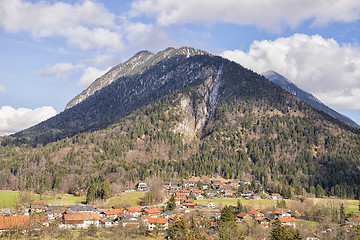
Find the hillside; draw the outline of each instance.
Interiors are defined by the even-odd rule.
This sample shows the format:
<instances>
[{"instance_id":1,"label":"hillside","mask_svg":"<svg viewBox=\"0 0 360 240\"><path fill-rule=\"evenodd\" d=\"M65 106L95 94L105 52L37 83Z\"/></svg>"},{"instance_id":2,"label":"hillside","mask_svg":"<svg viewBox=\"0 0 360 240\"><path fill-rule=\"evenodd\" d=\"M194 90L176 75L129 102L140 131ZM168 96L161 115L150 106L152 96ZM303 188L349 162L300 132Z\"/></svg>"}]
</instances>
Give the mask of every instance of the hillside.
<instances>
[{"instance_id":1,"label":"hillside","mask_svg":"<svg viewBox=\"0 0 360 240\"><path fill-rule=\"evenodd\" d=\"M359 197L360 166L360 136L356 130L321 111L316 110L265 78L229 60L205 54L186 54L193 49L182 49L164 50L186 53L173 55L147 67L142 73L122 77L103 87L82 101L51 119L11 137L3 138L0 150L0 189L29 189L38 192L49 190L72 193L84 191L94 179L109 183L113 193L151 177L160 177L165 180L188 178L192 176L212 176L219 175L225 178L257 180L266 188L281 193L286 196L308 192L321 196L325 194L351 198ZM32 147L41 142L44 146Z\"/></svg>"}]
</instances>

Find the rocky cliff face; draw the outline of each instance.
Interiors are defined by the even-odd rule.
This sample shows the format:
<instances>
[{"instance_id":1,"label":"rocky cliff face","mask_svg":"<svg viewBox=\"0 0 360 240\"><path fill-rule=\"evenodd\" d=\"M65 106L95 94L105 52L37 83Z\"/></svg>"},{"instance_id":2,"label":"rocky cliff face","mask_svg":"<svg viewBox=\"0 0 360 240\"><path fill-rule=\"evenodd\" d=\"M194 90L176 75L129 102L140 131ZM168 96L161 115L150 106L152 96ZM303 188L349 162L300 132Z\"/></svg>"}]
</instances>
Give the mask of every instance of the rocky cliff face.
<instances>
[{"instance_id":1,"label":"rocky cliff face","mask_svg":"<svg viewBox=\"0 0 360 240\"><path fill-rule=\"evenodd\" d=\"M205 76L207 76L204 82L198 85L193 91L186 94L180 94L181 102L181 107L186 116L184 121L181 122L174 130L175 132L179 132L183 134L187 137L187 140L192 140L197 134L202 132L207 123L214 112L219 98L219 88L222 82L222 78L221 78L223 66L222 64L218 69L210 68L205 71Z\"/></svg>"}]
</instances>

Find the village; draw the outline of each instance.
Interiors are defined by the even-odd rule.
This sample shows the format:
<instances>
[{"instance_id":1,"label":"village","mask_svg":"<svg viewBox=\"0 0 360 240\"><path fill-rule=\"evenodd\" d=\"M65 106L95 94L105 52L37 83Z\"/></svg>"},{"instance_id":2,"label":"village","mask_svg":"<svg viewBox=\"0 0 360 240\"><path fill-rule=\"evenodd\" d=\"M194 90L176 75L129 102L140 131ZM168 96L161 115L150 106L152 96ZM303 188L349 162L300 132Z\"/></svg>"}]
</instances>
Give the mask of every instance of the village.
<instances>
[{"instance_id":1,"label":"village","mask_svg":"<svg viewBox=\"0 0 360 240\"><path fill-rule=\"evenodd\" d=\"M109 208L99 208L89 205L66 206L55 204L49 204L39 201L31 202L29 206L24 206L17 212L12 209L0 209L0 234L5 235L15 230L24 233L28 231L50 231L55 226L60 229L87 229L92 226L108 228L118 226L129 229L144 228L148 234L165 231L174 223L182 218L190 219L186 216L196 216L194 220L199 220L199 212L207 213L209 224L209 231L216 231L219 221L223 205L215 203L216 199L236 198L240 204L242 200L276 200L279 206L275 207L271 210L267 209L248 209L241 204L241 208L233 206L237 223L254 223L265 229L271 227L272 222L279 221L282 225L293 229L297 229L297 219L291 209L284 207L280 203L285 203L281 195L277 193L267 193L263 190L241 190L240 186L252 184L246 181L233 181L223 182L219 180L211 180L210 184L195 181L163 182L163 190L166 197L164 202L156 205L138 206L113 206ZM350 229L360 224L360 213L355 213L352 217L348 217L341 227L345 229ZM310 240L321 239L310 227L306 234L305 239ZM141 182L136 185L136 189L126 191L128 192L139 191L148 191L147 183ZM168 207L171 200L175 203L175 207Z\"/></svg>"}]
</instances>

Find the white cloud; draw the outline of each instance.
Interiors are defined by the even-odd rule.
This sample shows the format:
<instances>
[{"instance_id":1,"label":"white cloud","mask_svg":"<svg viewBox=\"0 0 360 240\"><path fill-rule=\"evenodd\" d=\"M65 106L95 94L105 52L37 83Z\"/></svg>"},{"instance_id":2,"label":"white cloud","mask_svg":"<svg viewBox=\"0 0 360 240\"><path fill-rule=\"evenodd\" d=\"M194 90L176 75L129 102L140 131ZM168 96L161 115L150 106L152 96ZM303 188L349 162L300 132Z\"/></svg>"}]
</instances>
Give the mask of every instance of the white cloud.
<instances>
[{"instance_id":1,"label":"white cloud","mask_svg":"<svg viewBox=\"0 0 360 240\"><path fill-rule=\"evenodd\" d=\"M32 109L23 108L15 109L10 106L2 106L0 109L0 136L4 135L8 135L27 128L37 124L55 115L56 115L56 110L52 107L46 106L32 110Z\"/></svg>"},{"instance_id":2,"label":"white cloud","mask_svg":"<svg viewBox=\"0 0 360 240\"><path fill-rule=\"evenodd\" d=\"M39 71L40 74L44 76L51 77L53 76L57 78L61 78L64 79L75 73L79 70L79 66L75 66L71 63L67 62L63 63L59 63L48 67Z\"/></svg>"},{"instance_id":3,"label":"white cloud","mask_svg":"<svg viewBox=\"0 0 360 240\"><path fill-rule=\"evenodd\" d=\"M295 27L306 20L312 20L314 24L324 24L337 21L342 22L350 22L360 19L360 2L356 0L339 1L319 0L315 1L311 0L295 0L291 1L285 0L244 0L240 1L236 0L225 0L221 1L215 0L199 0L195 1L191 0L137 0L132 3L131 16L138 16L145 15L155 17L157 21L160 25L167 26L173 24L183 24L195 22L224 22L242 25L256 25L267 29L278 30L285 25Z\"/></svg>"},{"instance_id":4,"label":"white cloud","mask_svg":"<svg viewBox=\"0 0 360 240\"><path fill-rule=\"evenodd\" d=\"M80 83L78 84L84 87L87 87L98 78L106 73L109 70L101 70L93 67L89 67L85 69L83 75L80 79L78 83Z\"/></svg>"},{"instance_id":5,"label":"white cloud","mask_svg":"<svg viewBox=\"0 0 360 240\"><path fill-rule=\"evenodd\" d=\"M5 86L1 85L0 86L0 93L7 91L6 90Z\"/></svg>"},{"instance_id":6,"label":"white cloud","mask_svg":"<svg viewBox=\"0 0 360 240\"><path fill-rule=\"evenodd\" d=\"M227 58L235 61L248 68L252 69L257 72L261 73L267 70L273 70L287 77L301 88L312 93L326 104L338 109L360 109L360 49L358 46L346 45L340 45L333 39L325 39L318 35L309 36L302 34L296 34L288 38L279 38L273 41L254 41L247 53L240 50L230 51L225 51L222 55Z\"/></svg>"},{"instance_id":7,"label":"white cloud","mask_svg":"<svg viewBox=\"0 0 360 240\"><path fill-rule=\"evenodd\" d=\"M0 26L9 32L16 33L23 31L30 32L34 38L55 37L63 37L70 46L82 49L99 48L106 48L112 50L120 50L124 47L121 34L114 30L116 16L108 11L102 4L97 2L88 0L82 1L73 5L62 2L51 3L46 1L40 1L36 3L23 0L0 0Z\"/></svg>"}]
</instances>

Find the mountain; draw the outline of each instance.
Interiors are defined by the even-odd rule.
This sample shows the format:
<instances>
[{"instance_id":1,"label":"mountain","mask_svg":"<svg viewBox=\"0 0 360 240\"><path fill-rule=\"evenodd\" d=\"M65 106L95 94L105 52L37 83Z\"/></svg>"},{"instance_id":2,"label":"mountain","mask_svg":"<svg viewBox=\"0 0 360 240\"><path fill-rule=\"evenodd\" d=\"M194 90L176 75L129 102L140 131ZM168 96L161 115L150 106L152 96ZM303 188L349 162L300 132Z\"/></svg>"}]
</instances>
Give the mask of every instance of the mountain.
<instances>
[{"instance_id":1,"label":"mountain","mask_svg":"<svg viewBox=\"0 0 360 240\"><path fill-rule=\"evenodd\" d=\"M68 109L72 107L81 102L99 90L106 86L110 84L114 81L122 77L137 75L141 74L147 69L152 66L165 59L181 55L188 57L196 55L210 55L204 51L191 48L184 47L179 49L169 48L156 54L154 54L148 51L141 51L133 56L129 60L124 63L118 65L109 70L106 74L97 79L85 90L74 98L67 104L65 109Z\"/></svg>"},{"instance_id":2,"label":"mountain","mask_svg":"<svg viewBox=\"0 0 360 240\"><path fill-rule=\"evenodd\" d=\"M341 114L336 111L325 105L314 96L310 93L303 90L299 88L293 83L289 80L283 76L271 70L268 71L260 74L264 76L268 79L302 100L311 106L330 115L351 126L356 128L360 128L360 126L355 122L346 116L342 114Z\"/></svg>"},{"instance_id":3,"label":"mountain","mask_svg":"<svg viewBox=\"0 0 360 240\"><path fill-rule=\"evenodd\" d=\"M33 127L0 140L0 189L27 189L40 193L47 190L67 193L84 192L94 182L108 182L113 193L150 178L158 177L167 180L181 180L195 176L222 177L228 179L238 179L255 180L264 187L288 197L292 194L302 195L306 192L320 196L325 195L358 198L360 194L359 184L360 178L360 131L321 111L317 110L264 77L251 71L232 61L184 46L178 49L170 48L158 53L140 52L128 61L115 67L93 84L60 114Z\"/></svg>"}]
</instances>

